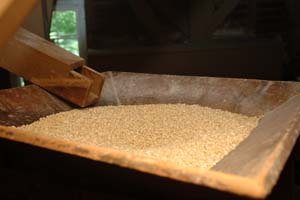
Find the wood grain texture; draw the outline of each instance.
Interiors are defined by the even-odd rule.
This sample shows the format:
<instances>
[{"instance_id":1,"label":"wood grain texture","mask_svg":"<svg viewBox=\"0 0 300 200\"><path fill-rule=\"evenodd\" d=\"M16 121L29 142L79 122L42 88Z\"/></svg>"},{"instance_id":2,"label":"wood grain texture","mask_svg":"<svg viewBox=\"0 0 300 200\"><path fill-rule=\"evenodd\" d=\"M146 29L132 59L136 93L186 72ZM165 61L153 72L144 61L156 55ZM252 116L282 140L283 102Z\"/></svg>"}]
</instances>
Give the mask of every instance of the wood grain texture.
<instances>
[{"instance_id":1,"label":"wood grain texture","mask_svg":"<svg viewBox=\"0 0 300 200\"><path fill-rule=\"evenodd\" d=\"M0 49L1 56L0 57L0 66L15 74L25 78L27 80L42 87L51 92L79 106L84 107L97 101L99 97L104 79L99 73L90 69L89 78L75 71L75 70L83 68L88 69L84 64L85 63L84 59L77 56L30 32L24 29L20 29L8 43L4 48Z\"/></svg>"},{"instance_id":2,"label":"wood grain texture","mask_svg":"<svg viewBox=\"0 0 300 200\"><path fill-rule=\"evenodd\" d=\"M17 126L30 123L37 120L42 117L59 112L64 111L70 110L72 108L62 101L58 99L39 87L32 85L29 86L16 88L3 90L0 90L0 125L13 126Z\"/></svg>"},{"instance_id":3,"label":"wood grain texture","mask_svg":"<svg viewBox=\"0 0 300 200\"><path fill-rule=\"evenodd\" d=\"M26 132L15 128L0 126L0 137L15 141L32 145L52 150L74 155L102 162L148 173L180 181L194 184L208 187L222 191L234 193L240 195L259 198L265 196L266 194L262 187L253 179L246 177L237 176L215 171L203 171L191 168L184 169L172 164L149 159L141 156L137 156L124 152L117 151L110 149L97 147L97 146L86 145L57 139L36 133Z\"/></svg>"},{"instance_id":4,"label":"wood grain texture","mask_svg":"<svg viewBox=\"0 0 300 200\"><path fill-rule=\"evenodd\" d=\"M104 84L104 76L100 73L86 66L84 66L80 69L80 73L84 76L88 78L93 81L93 83L90 89L89 95L87 101L88 103L86 104L91 104L98 101L101 94L102 88Z\"/></svg>"},{"instance_id":5,"label":"wood grain texture","mask_svg":"<svg viewBox=\"0 0 300 200\"><path fill-rule=\"evenodd\" d=\"M292 97L300 93L300 84L296 82L268 81L261 80L247 79L219 78L187 76L161 75L137 73L115 72L104 73L106 79L99 104L111 104L116 105L120 104L124 105L133 104L147 104L170 103L178 103L197 104L214 108L226 110L251 116L255 116L262 115L274 109Z\"/></svg>"},{"instance_id":6,"label":"wood grain texture","mask_svg":"<svg viewBox=\"0 0 300 200\"><path fill-rule=\"evenodd\" d=\"M0 9L0 48L4 45L5 45L6 42L18 28L21 24L25 18L33 8L37 1L38 0L25 0L27 1L21 0L1 0Z\"/></svg>"},{"instance_id":7,"label":"wood grain texture","mask_svg":"<svg viewBox=\"0 0 300 200\"><path fill-rule=\"evenodd\" d=\"M253 130L249 137L245 140L234 150L230 153L212 168L214 170L221 171L225 173L233 174L245 177L256 177L258 181L262 184L266 191L270 191L275 184L283 167L294 147L299 136L300 120L300 95L297 95L285 103L274 110L266 114L262 119L257 128Z\"/></svg>"},{"instance_id":8,"label":"wood grain texture","mask_svg":"<svg viewBox=\"0 0 300 200\"><path fill-rule=\"evenodd\" d=\"M1 54L0 61L0 66L1 66L18 75L22 76L28 80L31 80L32 77L39 78L51 78L64 77L68 75L70 71L76 68L83 66L85 62L83 59L61 48L56 46L52 43L24 29L20 29L14 36L7 44L5 47L0 50Z\"/></svg>"},{"instance_id":9,"label":"wood grain texture","mask_svg":"<svg viewBox=\"0 0 300 200\"><path fill-rule=\"evenodd\" d=\"M212 170L204 171L192 168L181 168L175 165L104 148L56 139L35 133L27 132L4 126L0 126L0 137L48 149L78 156L139 171L180 181L254 198L266 198L271 191L278 178L289 155L294 147L300 131L300 83L220 78L198 77L189 77L111 72L104 73L106 80L99 105L106 105L164 103L178 103L197 104L241 113L249 115L258 115L265 114L259 125L244 142L216 165ZM2 110L6 110L7 114L14 113L18 106L18 100L12 105L5 103L10 101L20 94L25 93L28 98L23 106L24 111L17 113L28 113L33 103L37 105L39 116L48 116L44 101L37 101L42 91L27 93L32 90L31 86L23 88L23 92L15 91L11 93L15 95L5 95L0 99ZM14 121L21 123L28 123L25 118L19 117ZM11 119L7 115L1 120L8 123ZM57 108L61 111L70 109L70 107ZM55 100L45 99L56 105ZM36 100L30 102L30 97ZM26 110L25 104L29 104Z\"/></svg>"}]
</instances>

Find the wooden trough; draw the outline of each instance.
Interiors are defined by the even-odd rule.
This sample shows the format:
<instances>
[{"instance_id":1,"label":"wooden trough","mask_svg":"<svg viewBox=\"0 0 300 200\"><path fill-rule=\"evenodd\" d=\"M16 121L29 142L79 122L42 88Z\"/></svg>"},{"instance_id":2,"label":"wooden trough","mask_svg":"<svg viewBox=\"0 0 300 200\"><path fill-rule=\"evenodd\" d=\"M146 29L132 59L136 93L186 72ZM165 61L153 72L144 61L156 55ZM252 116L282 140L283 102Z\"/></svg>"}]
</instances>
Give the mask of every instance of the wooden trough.
<instances>
[{"instance_id":1,"label":"wooden trough","mask_svg":"<svg viewBox=\"0 0 300 200\"><path fill-rule=\"evenodd\" d=\"M175 103L198 104L244 114L249 116L264 115L258 126L247 139L220 161L209 171L203 171L195 169L184 169L175 165L104 148L66 141L19 130L10 126L17 126L30 123L42 117L59 112L73 109L73 106L68 104L36 86L32 85L20 88L16 88L0 91L0 137L5 140L31 145L100 162L130 170L165 178L175 182L184 182L201 187L205 187L238 195L253 198L266 198L276 183L290 154L294 148L300 131L300 83L236 79L178 76L142 74L119 72L103 72L106 79L102 92L100 101L94 106L111 105L144 104Z\"/></svg>"}]
</instances>

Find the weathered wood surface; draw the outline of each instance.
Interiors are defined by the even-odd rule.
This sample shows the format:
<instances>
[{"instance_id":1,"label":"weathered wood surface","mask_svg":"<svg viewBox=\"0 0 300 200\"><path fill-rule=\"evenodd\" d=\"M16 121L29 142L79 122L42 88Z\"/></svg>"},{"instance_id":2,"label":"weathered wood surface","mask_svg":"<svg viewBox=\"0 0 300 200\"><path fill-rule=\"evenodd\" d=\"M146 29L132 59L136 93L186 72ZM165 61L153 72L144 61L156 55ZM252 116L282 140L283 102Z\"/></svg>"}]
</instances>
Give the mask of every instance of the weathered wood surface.
<instances>
[{"instance_id":1,"label":"weathered wood surface","mask_svg":"<svg viewBox=\"0 0 300 200\"><path fill-rule=\"evenodd\" d=\"M247 79L218 78L206 77L184 76L163 75L145 74L140 73L112 72L105 72L106 79L100 101L98 105L114 104L112 105L123 104L142 104L175 103L198 104L214 108L226 110L251 116L258 116L274 109L292 97L300 93L300 84L296 82L270 81Z\"/></svg>"},{"instance_id":2,"label":"weathered wood surface","mask_svg":"<svg viewBox=\"0 0 300 200\"><path fill-rule=\"evenodd\" d=\"M289 155L294 147L300 131L300 95L300 84L291 82L281 82L233 79L200 77L185 77L127 73L107 72L101 99L98 105L142 104L153 103L179 103L198 104L232 111L250 115L257 115L266 114L252 134L233 151L209 171L200 171L196 169L183 169L176 165L171 164L108 149L56 139L35 133L27 132L4 126L0 126L0 137L49 149L83 157L132 169L172 179L212 188L254 198L265 198L271 191L278 178ZM44 111L46 102L51 101L55 107L55 112L71 109L66 105L58 100L48 96L45 100L37 101L41 92L45 97L45 91L36 91L28 95L37 100L31 102L27 100L23 106L34 103L40 116L51 114ZM15 96L6 96L7 101L14 100ZM32 90L33 86L24 87L23 91ZM13 112L18 103L10 109L6 112ZM1 123L10 121L8 115ZM24 118L17 118L16 120L24 121ZM27 112L31 109L24 109L23 113ZM13 91L18 94L23 95L18 91ZM0 98L0 102L4 102L3 98ZM34 90L42 90L34 87Z\"/></svg>"},{"instance_id":3,"label":"weathered wood surface","mask_svg":"<svg viewBox=\"0 0 300 200\"><path fill-rule=\"evenodd\" d=\"M18 126L31 123L37 120L42 117L59 112L64 111L70 110L71 108L70 106L53 96L37 86L31 85L29 86L23 87L4 90L0 90L0 125L11 126Z\"/></svg>"},{"instance_id":4,"label":"weathered wood surface","mask_svg":"<svg viewBox=\"0 0 300 200\"><path fill-rule=\"evenodd\" d=\"M256 128L252 132L250 136L239 145L236 149L231 152L211 169L230 174L238 175L244 177L251 177L255 179L257 183L265 192L270 192L278 179L281 172L287 160L295 145L300 133L300 95L297 95L279 107L272 111L267 113Z\"/></svg>"},{"instance_id":5,"label":"weathered wood surface","mask_svg":"<svg viewBox=\"0 0 300 200\"><path fill-rule=\"evenodd\" d=\"M97 72L90 69L84 65L85 63L84 59L79 57L56 46L52 43L24 29L20 29L8 42L6 46L0 49L0 66L15 74L25 78L27 80L42 87L51 92L79 106L84 107L96 102L99 97L103 83L103 77ZM80 73L82 71L90 71L84 75Z\"/></svg>"},{"instance_id":6,"label":"weathered wood surface","mask_svg":"<svg viewBox=\"0 0 300 200\"><path fill-rule=\"evenodd\" d=\"M64 77L69 74L70 70L75 69L84 65L85 63L84 59L77 56L71 53L36 35L25 29L20 28L1 50L1 62L0 64L4 67L17 74L21 74L28 79L32 77L43 78L49 78ZM41 68L41 63L43 65Z\"/></svg>"}]
</instances>

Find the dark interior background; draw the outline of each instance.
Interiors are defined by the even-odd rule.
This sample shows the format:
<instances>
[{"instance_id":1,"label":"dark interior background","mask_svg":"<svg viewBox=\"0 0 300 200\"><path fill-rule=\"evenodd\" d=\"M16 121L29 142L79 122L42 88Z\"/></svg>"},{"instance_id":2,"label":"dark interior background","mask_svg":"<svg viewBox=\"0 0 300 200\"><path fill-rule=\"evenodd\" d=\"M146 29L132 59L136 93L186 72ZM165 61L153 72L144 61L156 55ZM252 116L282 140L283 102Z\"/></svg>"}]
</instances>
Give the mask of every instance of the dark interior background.
<instances>
[{"instance_id":1,"label":"dark interior background","mask_svg":"<svg viewBox=\"0 0 300 200\"><path fill-rule=\"evenodd\" d=\"M86 0L86 12L88 59L89 65L101 71L111 70L155 73L228 77L282 80L296 80L300 73L299 66L300 22L299 17L300 2L296 0L239 0L236 6L223 9L225 1L219 0L210 1L196 0L148 0L144 1L134 0Z\"/></svg>"},{"instance_id":2,"label":"dark interior background","mask_svg":"<svg viewBox=\"0 0 300 200\"><path fill-rule=\"evenodd\" d=\"M294 0L167 0L85 0L85 13L87 41L87 60L89 65L99 71L106 71L110 70L151 73L224 77L247 78L278 80L298 80L300 75L300 1ZM1 81L0 88L7 88L11 86L7 72L0 70Z\"/></svg>"}]
</instances>

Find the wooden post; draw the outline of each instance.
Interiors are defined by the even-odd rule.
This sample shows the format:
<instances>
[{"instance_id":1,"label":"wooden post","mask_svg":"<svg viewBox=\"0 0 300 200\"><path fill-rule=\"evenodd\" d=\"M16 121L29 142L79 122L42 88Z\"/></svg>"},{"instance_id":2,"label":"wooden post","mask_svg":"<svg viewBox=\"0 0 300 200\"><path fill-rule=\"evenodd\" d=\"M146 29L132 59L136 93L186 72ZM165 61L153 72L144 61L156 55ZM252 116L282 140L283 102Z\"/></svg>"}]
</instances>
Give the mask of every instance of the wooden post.
<instances>
[{"instance_id":1,"label":"wooden post","mask_svg":"<svg viewBox=\"0 0 300 200\"><path fill-rule=\"evenodd\" d=\"M0 48L2 47L12 34L16 31L23 21L26 16L27 16L34 6L37 1L38 0L1 0L0 7Z\"/></svg>"}]
</instances>

